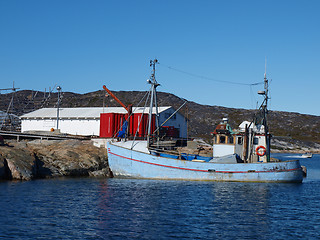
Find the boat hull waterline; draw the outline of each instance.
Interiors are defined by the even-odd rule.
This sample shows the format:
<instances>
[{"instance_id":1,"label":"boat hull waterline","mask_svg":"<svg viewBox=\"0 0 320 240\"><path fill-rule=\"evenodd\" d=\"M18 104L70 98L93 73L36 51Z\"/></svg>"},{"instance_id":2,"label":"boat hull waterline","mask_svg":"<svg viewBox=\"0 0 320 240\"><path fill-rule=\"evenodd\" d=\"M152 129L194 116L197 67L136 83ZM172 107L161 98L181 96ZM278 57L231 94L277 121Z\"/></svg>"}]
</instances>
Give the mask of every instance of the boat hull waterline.
<instances>
[{"instance_id":1,"label":"boat hull waterline","mask_svg":"<svg viewBox=\"0 0 320 240\"><path fill-rule=\"evenodd\" d=\"M115 177L123 177L149 179L163 179L186 180L218 181L253 182L302 182L303 178L303 172L299 161L295 160L278 162L256 163L223 163L197 162L186 160L175 159L152 155L147 153L129 149L110 143L107 144L109 166L112 172Z\"/></svg>"}]
</instances>

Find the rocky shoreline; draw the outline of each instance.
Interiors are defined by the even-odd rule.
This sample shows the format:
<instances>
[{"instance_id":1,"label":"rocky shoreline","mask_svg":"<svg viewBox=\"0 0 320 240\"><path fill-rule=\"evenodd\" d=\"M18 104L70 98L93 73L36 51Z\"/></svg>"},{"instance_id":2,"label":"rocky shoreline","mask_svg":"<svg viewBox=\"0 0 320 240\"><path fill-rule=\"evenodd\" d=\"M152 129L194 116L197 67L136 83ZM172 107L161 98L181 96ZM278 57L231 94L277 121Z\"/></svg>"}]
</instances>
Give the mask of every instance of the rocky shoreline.
<instances>
[{"instance_id":1,"label":"rocky shoreline","mask_svg":"<svg viewBox=\"0 0 320 240\"><path fill-rule=\"evenodd\" d=\"M110 177L110 173L107 158L106 149L95 147L90 139L86 141L74 140L44 140L22 141L19 142L11 140L12 141L5 141L4 145L0 147L0 180L29 180L45 178L66 177L64 176L73 177L87 176L96 177Z\"/></svg>"},{"instance_id":2,"label":"rocky shoreline","mask_svg":"<svg viewBox=\"0 0 320 240\"><path fill-rule=\"evenodd\" d=\"M315 142L296 140L292 138L284 137L275 137L275 136L271 138L271 152L276 153L295 153L302 154L308 152L310 152L314 154L319 154L320 152L320 144L316 142Z\"/></svg>"}]
</instances>

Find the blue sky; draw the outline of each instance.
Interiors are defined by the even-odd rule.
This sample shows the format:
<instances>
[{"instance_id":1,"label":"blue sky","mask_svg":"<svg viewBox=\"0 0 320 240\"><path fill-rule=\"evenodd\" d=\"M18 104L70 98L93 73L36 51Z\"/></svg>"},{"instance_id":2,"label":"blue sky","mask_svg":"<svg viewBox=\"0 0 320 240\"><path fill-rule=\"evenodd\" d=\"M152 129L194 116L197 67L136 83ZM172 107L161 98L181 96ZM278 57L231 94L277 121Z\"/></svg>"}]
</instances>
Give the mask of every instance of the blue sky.
<instances>
[{"instance_id":1,"label":"blue sky","mask_svg":"<svg viewBox=\"0 0 320 240\"><path fill-rule=\"evenodd\" d=\"M169 0L155 1L125 0L121 1L47 0L0 0L0 88L11 87L14 80L16 86L22 89L47 90L57 84L61 86L63 91L83 93L100 90L104 84L112 90L148 90L146 81L150 74L149 60L156 58L161 62L157 67L157 80L162 85L158 89L201 104L251 109L256 107L256 102L262 99L255 93L262 89L263 85L255 86L228 84L219 81L228 81L249 84L263 81L265 66L265 58L267 58L267 76L270 81L271 102L269 106L271 110L297 112L320 116L319 72L320 64L320 13L320 1L311 0L307 1L287 0L276 1L238 0ZM196 77L190 74L204 76L205 78ZM191 74L184 73L172 69L177 69Z\"/></svg>"}]
</instances>

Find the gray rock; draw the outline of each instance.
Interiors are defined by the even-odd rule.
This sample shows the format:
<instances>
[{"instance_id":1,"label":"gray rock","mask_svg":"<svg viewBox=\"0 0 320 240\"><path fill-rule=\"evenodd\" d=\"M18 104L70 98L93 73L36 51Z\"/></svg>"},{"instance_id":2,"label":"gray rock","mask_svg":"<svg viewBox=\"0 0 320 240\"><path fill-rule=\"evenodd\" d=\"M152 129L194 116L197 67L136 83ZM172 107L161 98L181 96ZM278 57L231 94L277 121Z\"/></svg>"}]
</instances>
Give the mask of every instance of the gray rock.
<instances>
[{"instance_id":1,"label":"gray rock","mask_svg":"<svg viewBox=\"0 0 320 240\"><path fill-rule=\"evenodd\" d=\"M37 178L45 178L65 176L99 176L108 177L110 175L105 148L98 148L94 146L91 141L67 140L34 140L36 141L22 142L11 142L6 146L0 146L0 179L29 180Z\"/></svg>"}]
</instances>

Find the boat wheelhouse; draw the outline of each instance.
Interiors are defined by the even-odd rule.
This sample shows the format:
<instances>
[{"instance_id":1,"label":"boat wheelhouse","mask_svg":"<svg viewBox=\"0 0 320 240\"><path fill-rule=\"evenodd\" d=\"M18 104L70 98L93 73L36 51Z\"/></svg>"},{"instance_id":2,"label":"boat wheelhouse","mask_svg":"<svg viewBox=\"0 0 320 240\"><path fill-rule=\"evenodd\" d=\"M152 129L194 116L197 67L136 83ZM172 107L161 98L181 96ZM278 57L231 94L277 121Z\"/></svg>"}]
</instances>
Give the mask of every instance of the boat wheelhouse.
<instances>
[{"instance_id":1,"label":"boat wheelhouse","mask_svg":"<svg viewBox=\"0 0 320 240\"><path fill-rule=\"evenodd\" d=\"M221 122L217 126L213 133L213 158L217 157L221 157L229 155L236 154L239 161L246 163L263 162L267 162L266 147L266 137L264 129L264 126L257 126L252 122L245 121L240 124L238 129L232 129L228 122L228 118L223 118Z\"/></svg>"}]
</instances>

